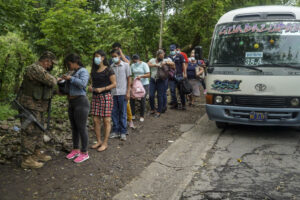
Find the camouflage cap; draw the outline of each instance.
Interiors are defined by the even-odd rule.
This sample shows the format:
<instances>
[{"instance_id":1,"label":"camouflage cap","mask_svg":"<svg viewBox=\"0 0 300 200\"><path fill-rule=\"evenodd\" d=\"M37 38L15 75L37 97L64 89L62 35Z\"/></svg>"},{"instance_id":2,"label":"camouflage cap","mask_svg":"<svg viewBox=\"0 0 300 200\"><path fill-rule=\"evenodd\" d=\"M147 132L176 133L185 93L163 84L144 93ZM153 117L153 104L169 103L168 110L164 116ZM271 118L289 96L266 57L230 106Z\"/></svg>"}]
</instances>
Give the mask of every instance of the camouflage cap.
<instances>
[{"instance_id":1,"label":"camouflage cap","mask_svg":"<svg viewBox=\"0 0 300 200\"><path fill-rule=\"evenodd\" d=\"M55 54L50 51L45 51L41 56L39 59L40 60L46 59L50 59L54 64L58 64L58 60L57 62Z\"/></svg>"}]
</instances>

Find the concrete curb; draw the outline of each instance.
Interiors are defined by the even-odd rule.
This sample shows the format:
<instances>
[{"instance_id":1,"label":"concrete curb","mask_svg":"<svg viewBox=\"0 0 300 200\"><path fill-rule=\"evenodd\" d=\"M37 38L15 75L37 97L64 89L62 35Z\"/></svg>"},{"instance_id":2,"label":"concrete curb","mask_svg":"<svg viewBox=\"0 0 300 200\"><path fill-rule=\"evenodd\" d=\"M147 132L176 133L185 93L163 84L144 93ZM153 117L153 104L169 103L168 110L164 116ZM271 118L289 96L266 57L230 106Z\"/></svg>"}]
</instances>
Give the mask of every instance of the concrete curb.
<instances>
[{"instance_id":1,"label":"concrete curb","mask_svg":"<svg viewBox=\"0 0 300 200\"><path fill-rule=\"evenodd\" d=\"M207 154L208 150L210 150L219 136L220 130L216 128L212 121L209 120L206 114L196 122L194 127L185 133L170 146L153 162L137 177L124 187L118 194L113 197L114 200L128 200L151 199L164 200L168 199L172 200L176 200L180 199L182 193L191 180L197 170L203 165L203 161Z\"/></svg>"}]
</instances>

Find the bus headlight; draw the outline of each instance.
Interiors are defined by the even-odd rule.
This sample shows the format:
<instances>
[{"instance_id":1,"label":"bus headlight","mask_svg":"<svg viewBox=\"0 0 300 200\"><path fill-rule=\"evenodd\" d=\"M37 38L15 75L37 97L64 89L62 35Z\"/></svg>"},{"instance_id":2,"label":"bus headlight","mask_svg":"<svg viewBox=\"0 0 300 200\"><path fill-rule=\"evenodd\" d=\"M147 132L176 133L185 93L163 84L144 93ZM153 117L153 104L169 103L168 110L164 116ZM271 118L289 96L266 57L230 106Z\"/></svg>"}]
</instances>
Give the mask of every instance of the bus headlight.
<instances>
[{"instance_id":1,"label":"bus headlight","mask_svg":"<svg viewBox=\"0 0 300 200\"><path fill-rule=\"evenodd\" d=\"M221 104L223 101L223 97L221 96L216 96L215 99L215 103L217 104Z\"/></svg>"},{"instance_id":2,"label":"bus headlight","mask_svg":"<svg viewBox=\"0 0 300 200\"><path fill-rule=\"evenodd\" d=\"M299 106L299 99L297 98L292 98L290 102L293 107Z\"/></svg>"},{"instance_id":3,"label":"bus headlight","mask_svg":"<svg viewBox=\"0 0 300 200\"><path fill-rule=\"evenodd\" d=\"M225 96L224 99L224 103L226 104L230 104L232 102L232 98L229 96Z\"/></svg>"}]
</instances>

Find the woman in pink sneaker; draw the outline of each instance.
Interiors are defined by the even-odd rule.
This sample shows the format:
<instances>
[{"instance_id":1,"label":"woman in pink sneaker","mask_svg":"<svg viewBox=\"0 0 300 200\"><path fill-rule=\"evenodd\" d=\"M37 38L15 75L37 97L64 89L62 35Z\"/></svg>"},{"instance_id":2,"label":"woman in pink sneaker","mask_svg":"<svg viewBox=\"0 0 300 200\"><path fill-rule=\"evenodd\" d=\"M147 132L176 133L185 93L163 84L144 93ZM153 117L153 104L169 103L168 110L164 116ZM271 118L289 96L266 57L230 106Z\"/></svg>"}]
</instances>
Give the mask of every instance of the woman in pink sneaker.
<instances>
[{"instance_id":1,"label":"woman in pink sneaker","mask_svg":"<svg viewBox=\"0 0 300 200\"><path fill-rule=\"evenodd\" d=\"M70 71L75 71L70 75L65 75L57 81L65 80L67 85L69 89L68 94L69 106L68 110L69 118L71 124L72 130L73 150L65 158L70 159L76 158L74 160L75 163L80 163L90 158L87 151L88 141L87 121L90 107L88 98L86 96L86 87L88 83L89 77L88 71L84 68L79 56L75 54L69 54L64 60L64 64L68 67ZM79 142L81 139L81 150L79 147Z\"/></svg>"}]
</instances>

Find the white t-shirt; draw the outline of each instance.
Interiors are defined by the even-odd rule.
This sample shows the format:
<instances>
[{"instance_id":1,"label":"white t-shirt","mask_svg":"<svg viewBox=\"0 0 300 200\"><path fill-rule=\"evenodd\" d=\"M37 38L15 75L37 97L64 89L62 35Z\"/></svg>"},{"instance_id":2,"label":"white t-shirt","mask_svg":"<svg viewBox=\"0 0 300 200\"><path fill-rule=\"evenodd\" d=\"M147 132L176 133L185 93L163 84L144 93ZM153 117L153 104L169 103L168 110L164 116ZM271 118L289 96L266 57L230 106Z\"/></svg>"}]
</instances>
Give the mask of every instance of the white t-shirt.
<instances>
[{"instance_id":1,"label":"white t-shirt","mask_svg":"<svg viewBox=\"0 0 300 200\"><path fill-rule=\"evenodd\" d=\"M155 58L153 58L148 61L152 64L161 64L163 62L171 62L173 61L169 58L165 58L160 62L155 62L158 60ZM151 78L152 78L156 79L157 77L156 78L157 74L157 67L151 67Z\"/></svg>"}]
</instances>

